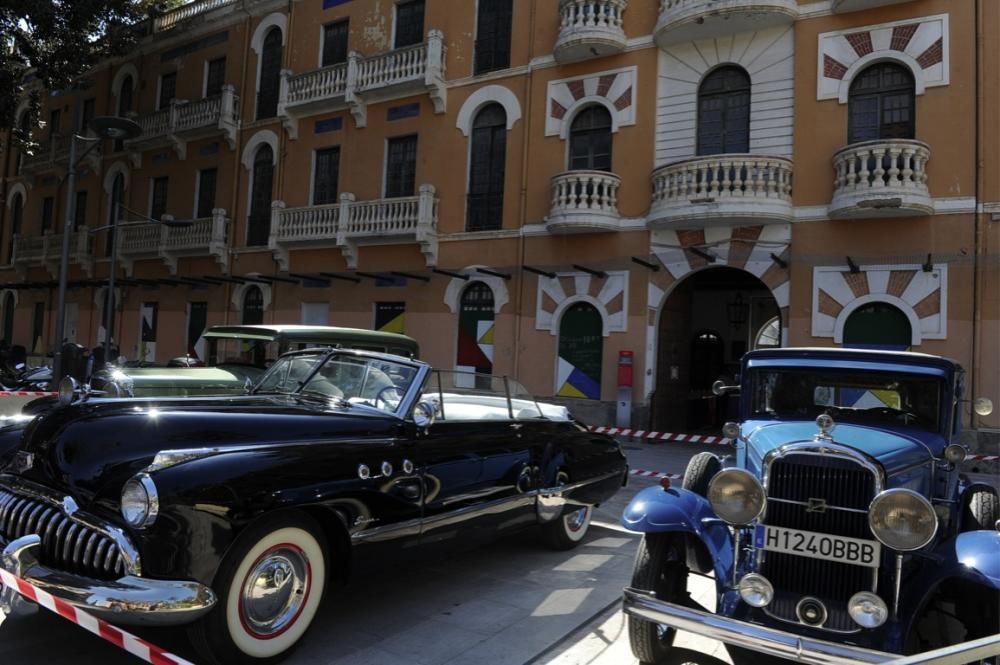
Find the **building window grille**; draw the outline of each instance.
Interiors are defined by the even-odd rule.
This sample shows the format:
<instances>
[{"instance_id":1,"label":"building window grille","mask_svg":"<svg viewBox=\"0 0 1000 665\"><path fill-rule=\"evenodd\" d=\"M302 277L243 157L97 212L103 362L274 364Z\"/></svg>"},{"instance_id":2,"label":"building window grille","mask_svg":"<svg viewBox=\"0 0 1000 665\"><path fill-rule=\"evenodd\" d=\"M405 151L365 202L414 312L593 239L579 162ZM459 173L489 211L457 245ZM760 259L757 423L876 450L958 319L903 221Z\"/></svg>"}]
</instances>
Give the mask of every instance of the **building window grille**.
<instances>
[{"instance_id":1,"label":"building window grille","mask_svg":"<svg viewBox=\"0 0 1000 665\"><path fill-rule=\"evenodd\" d=\"M157 109L163 110L169 107L170 103L176 96L176 72L161 75L160 82L160 91Z\"/></svg>"},{"instance_id":2,"label":"building window grille","mask_svg":"<svg viewBox=\"0 0 1000 665\"><path fill-rule=\"evenodd\" d=\"M248 221L247 246L259 246L267 244L270 224L273 178L273 153L270 145L262 145L256 153L253 165L251 203Z\"/></svg>"},{"instance_id":3,"label":"building window grille","mask_svg":"<svg viewBox=\"0 0 1000 665\"><path fill-rule=\"evenodd\" d=\"M592 105L579 112L573 120L570 132L570 147L569 170L588 170L611 171L612 159L612 124L611 115L605 107L598 105Z\"/></svg>"},{"instance_id":4,"label":"building window grille","mask_svg":"<svg viewBox=\"0 0 1000 665\"><path fill-rule=\"evenodd\" d=\"M199 172L196 218L207 218L212 216L212 211L215 206L217 174L217 169L206 169Z\"/></svg>"},{"instance_id":5,"label":"building window grille","mask_svg":"<svg viewBox=\"0 0 1000 665\"><path fill-rule=\"evenodd\" d=\"M423 39L424 13L425 5L424 0L410 0L406 2L401 2L396 5L396 19L394 48L398 49L421 43Z\"/></svg>"},{"instance_id":6,"label":"building window grille","mask_svg":"<svg viewBox=\"0 0 1000 665\"><path fill-rule=\"evenodd\" d=\"M746 70L735 66L725 66L714 70L701 82L698 95L697 155L701 156L728 153L749 153L751 82Z\"/></svg>"},{"instance_id":7,"label":"building window grille","mask_svg":"<svg viewBox=\"0 0 1000 665\"><path fill-rule=\"evenodd\" d=\"M346 62L348 49L349 23L347 19L323 25L323 45L321 66L325 67Z\"/></svg>"},{"instance_id":8,"label":"building window grille","mask_svg":"<svg viewBox=\"0 0 1000 665\"><path fill-rule=\"evenodd\" d=\"M911 72L904 66L889 62L883 62L871 66L860 72L851 84L849 95L849 143L885 139L915 139L915 83Z\"/></svg>"},{"instance_id":9,"label":"building window grille","mask_svg":"<svg viewBox=\"0 0 1000 665\"><path fill-rule=\"evenodd\" d=\"M150 217L159 221L166 212L168 189L168 176L154 178L152 182L152 191L150 209Z\"/></svg>"},{"instance_id":10,"label":"building window grille","mask_svg":"<svg viewBox=\"0 0 1000 665\"><path fill-rule=\"evenodd\" d=\"M482 109L477 115L473 124L467 208L467 230L472 231L501 229L502 225L506 148L506 113L500 104L491 104Z\"/></svg>"},{"instance_id":11,"label":"building window grille","mask_svg":"<svg viewBox=\"0 0 1000 665\"><path fill-rule=\"evenodd\" d=\"M476 41L475 46L475 73L479 74L496 70L509 68L510 64L511 30L512 26L512 0L480 0L478 8Z\"/></svg>"},{"instance_id":12,"label":"building window grille","mask_svg":"<svg viewBox=\"0 0 1000 665\"><path fill-rule=\"evenodd\" d=\"M417 135L389 139L387 148L386 181L385 195L387 198L406 197L413 196L415 192L415 177L417 146Z\"/></svg>"},{"instance_id":13,"label":"building window grille","mask_svg":"<svg viewBox=\"0 0 1000 665\"><path fill-rule=\"evenodd\" d=\"M221 95L222 89L225 82L225 78L226 58L223 57L212 60L208 62L206 74L205 97L211 97Z\"/></svg>"},{"instance_id":14,"label":"building window grille","mask_svg":"<svg viewBox=\"0 0 1000 665\"><path fill-rule=\"evenodd\" d=\"M339 172L340 146L315 151L315 167L313 187L313 205L319 205L332 204L337 202Z\"/></svg>"},{"instance_id":15,"label":"building window grille","mask_svg":"<svg viewBox=\"0 0 1000 665\"><path fill-rule=\"evenodd\" d=\"M264 39L262 51L260 57L260 79L258 87L256 120L274 117L277 112L277 106L280 87L280 73L282 54L282 37L280 28L275 27L270 29Z\"/></svg>"}]
</instances>

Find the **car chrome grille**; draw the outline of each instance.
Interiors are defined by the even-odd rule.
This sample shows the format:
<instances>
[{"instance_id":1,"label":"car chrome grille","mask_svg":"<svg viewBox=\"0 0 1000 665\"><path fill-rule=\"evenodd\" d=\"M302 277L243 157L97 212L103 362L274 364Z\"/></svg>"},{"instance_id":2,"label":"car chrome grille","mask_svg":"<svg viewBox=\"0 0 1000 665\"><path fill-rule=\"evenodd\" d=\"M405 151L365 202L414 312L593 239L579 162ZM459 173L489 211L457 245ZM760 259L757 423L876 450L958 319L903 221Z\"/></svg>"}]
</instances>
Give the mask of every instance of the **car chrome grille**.
<instances>
[{"instance_id":1,"label":"car chrome grille","mask_svg":"<svg viewBox=\"0 0 1000 665\"><path fill-rule=\"evenodd\" d=\"M125 575L125 564L118 546L112 539L96 530L71 519L59 508L33 498L16 494L0 487L0 535L8 542L30 534L38 534L41 539L39 554L40 562L54 569L75 573L98 579L113 580Z\"/></svg>"},{"instance_id":2,"label":"car chrome grille","mask_svg":"<svg viewBox=\"0 0 1000 665\"><path fill-rule=\"evenodd\" d=\"M768 503L763 523L788 528L868 540L875 540L868 525L867 509L876 492L876 478L873 472L848 458L829 455L788 453L771 461L768 471L767 487ZM812 596L823 601L830 613L824 629L841 632L852 632L860 629L847 615L847 602L855 592L876 590L876 576L872 568L776 552L762 553L760 571L773 584L776 593L775 600L765 611L777 618L798 623L795 607L803 596ZM806 508L811 499L823 499L826 503L826 511L807 512Z\"/></svg>"}]
</instances>

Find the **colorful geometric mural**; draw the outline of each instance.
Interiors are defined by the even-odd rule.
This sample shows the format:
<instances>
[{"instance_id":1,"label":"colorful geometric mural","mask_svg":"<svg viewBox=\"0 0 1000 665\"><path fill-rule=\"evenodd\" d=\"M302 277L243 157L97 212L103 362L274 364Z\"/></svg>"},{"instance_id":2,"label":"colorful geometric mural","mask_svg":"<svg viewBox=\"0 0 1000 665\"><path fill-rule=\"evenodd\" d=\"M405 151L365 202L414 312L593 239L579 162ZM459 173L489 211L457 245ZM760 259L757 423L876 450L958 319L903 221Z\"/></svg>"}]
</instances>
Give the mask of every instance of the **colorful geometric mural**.
<instances>
[{"instance_id":1,"label":"colorful geometric mural","mask_svg":"<svg viewBox=\"0 0 1000 665\"><path fill-rule=\"evenodd\" d=\"M601 376L603 349L603 324L601 315L595 307L586 302L579 302L570 306L563 315L560 323L557 374L557 394L566 397L573 397L598 400L601 396Z\"/></svg>"},{"instance_id":2,"label":"colorful geometric mural","mask_svg":"<svg viewBox=\"0 0 1000 665\"><path fill-rule=\"evenodd\" d=\"M375 330L394 333L405 334L405 302L377 302L375 309Z\"/></svg>"},{"instance_id":3,"label":"colorful geometric mural","mask_svg":"<svg viewBox=\"0 0 1000 665\"><path fill-rule=\"evenodd\" d=\"M474 369L478 373L491 374L493 370L495 322L494 317L494 298L492 289L483 282L474 282L465 289L461 296L459 316L458 346L456 364L461 367Z\"/></svg>"}]
</instances>

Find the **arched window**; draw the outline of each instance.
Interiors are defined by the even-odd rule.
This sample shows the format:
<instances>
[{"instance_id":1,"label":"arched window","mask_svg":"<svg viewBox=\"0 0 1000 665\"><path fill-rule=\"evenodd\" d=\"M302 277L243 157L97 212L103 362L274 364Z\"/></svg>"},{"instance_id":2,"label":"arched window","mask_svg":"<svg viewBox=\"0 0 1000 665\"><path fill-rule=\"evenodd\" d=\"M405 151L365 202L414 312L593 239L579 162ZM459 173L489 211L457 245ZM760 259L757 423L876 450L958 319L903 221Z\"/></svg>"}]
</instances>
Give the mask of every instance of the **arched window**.
<instances>
[{"instance_id":1,"label":"arched window","mask_svg":"<svg viewBox=\"0 0 1000 665\"><path fill-rule=\"evenodd\" d=\"M780 317L776 316L771 318L762 325L755 336L753 348L773 348L780 347L781 343L781 330Z\"/></svg>"},{"instance_id":2,"label":"arched window","mask_svg":"<svg viewBox=\"0 0 1000 665\"><path fill-rule=\"evenodd\" d=\"M603 320L597 309L588 303L581 302L571 305L562 315L559 332L557 379L557 392L559 396L584 398L598 400L601 396L601 381L603 354Z\"/></svg>"},{"instance_id":3,"label":"arched window","mask_svg":"<svg viewBox=\"0 0 1000 665\"><path fill-rule=\"evenodd\" d=\"M14 237L19 236L22 232L23 223L24 201L20 192L14 194L11 204L11 240L8 246L7 253L7 263L10 263L13 253Z\"/></svg>"},{"instance_id":4,"label":"arched window","mask_svg":"<svg viewBox=\"0 0 1000 665\"><path fill-rule=\"evenodd\" d=\"M913 76L909 69L897 63L883 62L872 65L860 72L851 83L849 94L849 143L883 139L913 139L915 135L915 84Z\"/></svg>"},{"instance_id":5,"label":"arched window","mask_svg":"<svg viewBox=\"0 0 1000 665\"><path fill-rule=\"evenodd\" d=\"M251 182L251 195L250 210L248 219L247 246L258 246L267 244L270 224L270 211L272 199L273 173L273 152L270 145L264 144L259 147L254 158Z\"/></svg>"},{"instance_id":6,"label":"arched window","mask_svg":"<svg viewBox=\"0 0 1000 665\"><path fill-rule=\"evenodd\" d=\"M3 336L2 340L9 345L13 343L13 338L14 312L15 306L13 293L8 291L5 295L3 301Z\"/></svg>"},{"instance_id":7,"label":"arched window","mask_svg":"<svg viewBox=\"0 0 1000 665\"><path fill-rule=\"evenodd\" d=\"M477 115L473 124L470 160L467 223L467 231L501 229L502 223L506 146L506 112L500 104L493 103L483 108Z\"/></svg>"},{"instance_id":8,"label":"arched window","mask_svg":"<svg viewBox=\"0 0 1000 665\"><path fill-rule=\"evenodd\" d=\"M494 297L492 289L483 282L473 282L463 290L460 302L457 361L458 366L466 368L474 368L477 373L491 374L493 366L494 332Z\"/></svg>"},{"instance_id":9,"label":"arched window","mask_svg":"<svg viewBox=\"0 0 1000 665\"><path fill-rule=\"evenodd\" d=\"M746 71L736 66L723 66L712 71L701 83L698 94L698 113L697 152L698 156L728 153L749 153L749 140L751 85L750 78Z\"/></svg>"},{"instance_id":10,"label":"arched window","mask_svg":"<svg viewBox=\"0 0 1000 665\"><path fill-rule=\"evenodd\" d=\"M850 314L845 323L842 342L845 347L890 350L908 350L912 342L912 329L909 319L900 309L888 303L880 302L872 302L859 307Z\"/></svg>"},{"instance_id":11,"label":"arched window","mask_svg":"<svg viewBox=\"0 0 1000 665\"><path fill-rule=\"evenodd\" d=\"M260 57L260 78L258 84L257 107L256 119L270 118L276 116L280 84L280 74L282 54L282 33L278 27L274 27L269 30L264 39Z\"/></svg>"},{"instance_id":12,"label":"arched window","mask_svg":"<svg viewBox=\"0 0 1000 665\"><path fill-rule=\"evenodd\" d=\"M611 115L605 107L598 105L592 105L579 112L573 120L570 131L569 162L569 170L590 170L611 171L612 161L612 122Z\"/></svg>"},{"instance_id":13,"label":"arched window","mask_svg":"<svg viewBox=\"0 0 1000 665\"><path fill-rule=\"evenodd\" d=\"M123 204L124 196L124 176L120 173L115 176L115 178L113 182L109 205L109 214L108 223L110 227L107 232L105 250L106 256L110 256L113 248L113 243L115 231L115 227L122 216L119 209L119 205Z\"/></svg>"},{"instance_id":14,"label":"arched window","mask_svg":"<svg viewBox=\"0 0 1000 665\"><path fill-rule=\"evenodd\" d=\"M119 90L117 116L123 117L132 110L133 98L133 80L131 75L127 75L122 81ZM114 144L114 148L116 152L121 151L124 145L122 140L116 140Z\"/></svg>"},{"instance_id":15,"label":"arched window","mask_svg":"<svg viewBox=\"0 0 1000 665\"><path fill-rule=\"evenodd\" d=\"M242 325L257 325L263 323L263 292L258 286L250 285L243 294L242 321Z\"/></svg>"}]
</instances>

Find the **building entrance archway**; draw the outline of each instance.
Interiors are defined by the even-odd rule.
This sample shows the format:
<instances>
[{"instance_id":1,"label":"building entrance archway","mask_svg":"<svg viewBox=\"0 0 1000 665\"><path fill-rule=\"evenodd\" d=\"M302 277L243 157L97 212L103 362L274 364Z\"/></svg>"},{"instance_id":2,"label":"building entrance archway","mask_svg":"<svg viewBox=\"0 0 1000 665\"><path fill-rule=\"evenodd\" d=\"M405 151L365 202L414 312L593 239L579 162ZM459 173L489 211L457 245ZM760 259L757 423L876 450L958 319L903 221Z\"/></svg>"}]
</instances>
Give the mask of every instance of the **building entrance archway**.
<instances>
[{"instance_id":1,"label":"building entrance archway","mask_svg":"<svg viewBox=\"0 0 1000 665\"><path fill-rule=\"evenodd\" d=\"M657 326L656 379L651 401L651 429L655 431L716 434L726 419L735 419L737 396L716 397L711 391L711 384L718 379L723 379L729 384L736 380L740 359L745 352L759 346L774 346L774 339L780 340L781 317L779 305L771 291L761 280L745 270L729 267L711 267L690 274L674 286L660 309Z\"/></svg>"}]
</instances>

